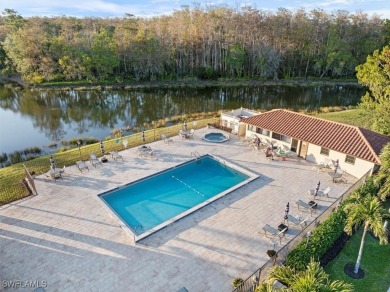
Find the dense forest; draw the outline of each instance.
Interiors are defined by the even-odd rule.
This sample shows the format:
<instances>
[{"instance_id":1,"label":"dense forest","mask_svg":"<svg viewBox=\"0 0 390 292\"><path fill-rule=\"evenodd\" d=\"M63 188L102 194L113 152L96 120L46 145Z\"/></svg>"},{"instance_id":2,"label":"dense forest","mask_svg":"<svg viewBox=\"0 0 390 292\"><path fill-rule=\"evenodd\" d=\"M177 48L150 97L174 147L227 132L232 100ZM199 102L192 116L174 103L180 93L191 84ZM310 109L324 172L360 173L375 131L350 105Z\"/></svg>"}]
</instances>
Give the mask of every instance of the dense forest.
<instances>
[{"instance_id":1,"label":"dense forest","mask_svg":"<svg viewBox=\"0 0 390 292\"><path fill-rule=\"evenodd\" d=\"M120 82L131 80L166 80L194 76L204 79L212 79L220 77L262 79L314 78L346 78L355 76L355 66L365 62L367 55L389 43L390 29L390 21L374 16L370 17L361 11L354 14L345 11L336 11L330 14L322 10L292 12L286 9L280 9L276 12L245 8L239 10L223 7L204 9L195 6L182 8L172 14L149 18L140 18L127 14L122 18L107 18L39 17L23 18L15 10L5 9L0 18L0 68L3 74L20 74L25 82L38 83L50 81L81 80L109 80Z\"/></svg>"}]
</instances>

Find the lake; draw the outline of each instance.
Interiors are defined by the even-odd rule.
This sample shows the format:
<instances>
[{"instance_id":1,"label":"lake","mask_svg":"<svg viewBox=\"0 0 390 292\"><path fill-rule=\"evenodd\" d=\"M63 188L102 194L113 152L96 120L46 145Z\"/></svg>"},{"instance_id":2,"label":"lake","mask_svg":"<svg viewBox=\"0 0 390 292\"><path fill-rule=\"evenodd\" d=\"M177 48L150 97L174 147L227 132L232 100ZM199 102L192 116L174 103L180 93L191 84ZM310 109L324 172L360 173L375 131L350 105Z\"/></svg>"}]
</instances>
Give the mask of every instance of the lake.
<instances>
[{"instance_id":1,"label":"lake","mask_svg":"<svg viewBox=\"0 0 390 292\"><path fill-rule=\"evenodd\" d=\"M54 141L59 142L63 139L92 136L101 140L110 135L112 130L127 127L140 129L145 124L158 119L167 118L177 115L223 110L227 111L241 107L252 109L267 110L276 108L303 109L314 109L327 106L343 106L356 105L364 93L365 89L355 86L337 86L315 87L285 86L274 86L194 89L185 88L181 89L125 90L108 90L62 91L58 90L38 91L24 90L18 91L0 86L0 136L0 153L9 153L14 151L36 146L49 153L49 149L44 146Z\"/></svg>"}]
</instances>

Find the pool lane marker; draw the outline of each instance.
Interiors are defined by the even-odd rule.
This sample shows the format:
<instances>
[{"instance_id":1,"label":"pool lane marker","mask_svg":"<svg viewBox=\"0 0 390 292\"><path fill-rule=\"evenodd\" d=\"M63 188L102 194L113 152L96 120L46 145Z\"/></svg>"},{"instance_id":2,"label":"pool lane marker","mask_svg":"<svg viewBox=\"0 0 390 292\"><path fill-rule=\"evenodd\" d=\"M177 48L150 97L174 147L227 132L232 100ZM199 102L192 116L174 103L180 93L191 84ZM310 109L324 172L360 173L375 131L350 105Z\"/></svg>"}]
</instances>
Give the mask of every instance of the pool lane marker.
<instances>
[{"instance_id":1,"label":"pool lane marker","mask_svg":"<svg viewBox=\"0 0 390 292\"><path fill-rule=\"evenodd\" d=\"M172 178L176 179L176 180L185 185L185 186L189 188L195 192L201 195L201 196L205 196L204 195L195 189L184 182L176 177L172 175Z\"/></svg>"}]
</instances>

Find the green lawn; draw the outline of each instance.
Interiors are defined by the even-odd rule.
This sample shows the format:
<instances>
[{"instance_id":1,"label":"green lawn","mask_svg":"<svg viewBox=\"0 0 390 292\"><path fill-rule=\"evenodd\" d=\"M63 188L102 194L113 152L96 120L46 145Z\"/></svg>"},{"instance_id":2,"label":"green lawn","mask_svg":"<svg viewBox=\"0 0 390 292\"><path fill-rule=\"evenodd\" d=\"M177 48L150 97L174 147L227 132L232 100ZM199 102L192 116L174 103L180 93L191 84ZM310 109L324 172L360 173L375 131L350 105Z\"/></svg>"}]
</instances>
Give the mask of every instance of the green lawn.
<instances>
[{"instance_id":1,"label":"green lawn","mask_svg":"<svg viewBox=\"0 0 390 292\"><path fill-rule=\"evenodd\" d=\"M334 121L351 125L353 126L362 127L367 129L371 129L372 123L373 123L371 117L364 113L362 110L358 109L351 109L353 110L348 110L336 112L322 113L316 114L315 117L317 117Z\"/></svg>"},{"instance_id":2,"label":"green lawn","mask_svg":"<svg viewBox=\"0 0 390 292\"><path fill-rule=\"evenodd\" d=\"M342 280L353 284L356 292L365 292L369 291L382 292L386 292L390 285L390 244L384 245L379 245L379 241L375 239L368 233L367 233L365 241L361 263L361 267L365 273L365 278L356 280L351 278L344 273L344 266L349 263L356 263L362 235L362 230L360 230L353 235L344 248L336 258L325 267L325 271L330 275L331 279L336 280Z\"/></svg>"}]
</instances>

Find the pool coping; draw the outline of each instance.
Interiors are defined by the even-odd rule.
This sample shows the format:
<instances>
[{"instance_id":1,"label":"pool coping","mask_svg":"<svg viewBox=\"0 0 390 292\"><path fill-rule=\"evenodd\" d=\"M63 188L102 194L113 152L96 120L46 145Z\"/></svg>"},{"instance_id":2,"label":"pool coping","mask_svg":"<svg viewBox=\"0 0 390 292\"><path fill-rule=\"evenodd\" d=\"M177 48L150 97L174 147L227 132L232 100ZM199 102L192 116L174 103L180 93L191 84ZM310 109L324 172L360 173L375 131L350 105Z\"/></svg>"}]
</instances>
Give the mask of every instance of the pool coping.
<instances>
[{"instance_id":1,"label":"pool coping","mask_svg":"<svg viewBox=\"0 0 390 292\"><path fill-rule=\"evenodd\" d=\"M251 182L259 177L259 175L234 163L225 160L217 156L209 154L206 154L201 156L176 165L160 171L132 182L127 183L123 185L106 191L94 196L100 203L103 207L125 232L131 236L134 246L139 241L149 236L189 215L202 208ZM192 162L207 156L212 158L218 162L223 164L248 176L247 179L216 195L209 199L189 209L154 227L141 234L136 234L136 231L129 227L121 218L101 197L114 191L153 177L170 170Z\"/></svg>"}]
</instances>

